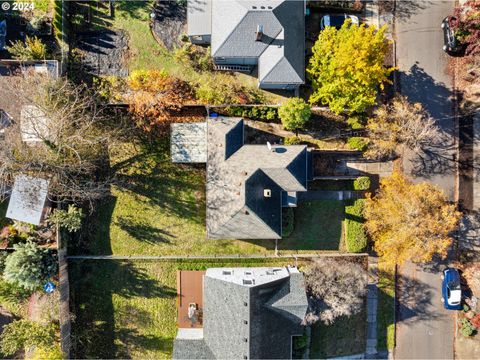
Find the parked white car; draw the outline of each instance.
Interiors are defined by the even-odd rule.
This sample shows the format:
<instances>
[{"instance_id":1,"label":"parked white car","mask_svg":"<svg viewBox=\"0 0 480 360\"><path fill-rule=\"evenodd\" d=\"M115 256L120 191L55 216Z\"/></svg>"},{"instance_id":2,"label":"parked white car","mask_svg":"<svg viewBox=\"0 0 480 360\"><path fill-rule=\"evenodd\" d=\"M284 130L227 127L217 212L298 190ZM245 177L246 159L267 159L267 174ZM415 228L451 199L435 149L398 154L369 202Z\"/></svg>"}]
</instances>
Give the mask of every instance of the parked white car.
<instances>
[{"instance_id":1,"label":"parked white car","mask_svg":"<svg viewBox=\"0 0 480 360\"><path fill-rule=\"evenodd\" d=\"M333 14L331 15L325 15L321 18L320 23L320 29L323 30L328 26L332 26L336 28L336 29L340 29L341 27L347 19L351 19L351 23L357 25L359 24L359 19L358 17L354 15L344 14Z\"/></svg>"}]
</instances>

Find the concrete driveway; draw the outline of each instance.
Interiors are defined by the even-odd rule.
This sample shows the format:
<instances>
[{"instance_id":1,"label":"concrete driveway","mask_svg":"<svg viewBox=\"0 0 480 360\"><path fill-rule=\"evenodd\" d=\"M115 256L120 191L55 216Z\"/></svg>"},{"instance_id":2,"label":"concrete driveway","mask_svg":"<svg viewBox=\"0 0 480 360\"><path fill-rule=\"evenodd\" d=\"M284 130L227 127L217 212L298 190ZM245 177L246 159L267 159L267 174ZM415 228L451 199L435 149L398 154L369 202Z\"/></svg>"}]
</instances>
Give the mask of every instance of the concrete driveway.
<instances>
[{"instance_id":1,"label":"concrete driveway","mask_svg":"<svg viewBox=\"0 0 480 360\"><path fill-rule=\"evenodd\" d=\"M425 0L421 1L410 1L398 0L396 5L395 34L397 50L397 65L400 69L399 80L400 92L414 102L420 102L436 121L441 130L441 137L436 143L417 153L407 152L404 157L403 167L406 174L415 181L427 181L440 186L451 200L455 200L456 168L456 138L453 96L453 81L447 70L448 56L442 51L443 33L440 27L442 19L453 12L454 1ZM441 282L439 261L424 267L407 264L400 269L399 274L397 313L397 330L395 359L453 359L454 324L453 313L444 310L441 301Z\"/></svg>"},{"instance_id":2,"label":"concrete driveway","mask_svg":"<svg viewBox=\"0 0 480 360\"><path fill-rule=\"evenodd\" d=\"M450 199L454 200L456 171L455 155L456 151L455 130L452 77L447 73L447 62L448 56L442 51L443 41L443 33L440 28L442 19L453 12L454 1L425 0L421 1L410 1L398 0L396 6L395 33L397 44L397 65L399 69L399 84L400 92L414 102L420 102L437 122L442 131L442 136L436 143L418 153L407 152L403 163L405 172L416 181L429 181L441 187Z\"/></svg>"}]
</instances>

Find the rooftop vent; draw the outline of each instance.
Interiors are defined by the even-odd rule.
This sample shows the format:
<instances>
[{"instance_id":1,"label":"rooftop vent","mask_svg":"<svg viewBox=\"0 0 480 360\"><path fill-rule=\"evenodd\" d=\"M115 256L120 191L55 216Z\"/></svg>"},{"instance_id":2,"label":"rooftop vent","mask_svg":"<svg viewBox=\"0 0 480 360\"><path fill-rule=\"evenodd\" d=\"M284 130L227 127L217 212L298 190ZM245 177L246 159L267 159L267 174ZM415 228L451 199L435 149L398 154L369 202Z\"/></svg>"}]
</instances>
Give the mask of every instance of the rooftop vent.
<instances>
[{"instance_id":1,"label":"rooftop vent","mask_svg":"<svg viewBox=\"0 0 480 360\"><path fill-rule=\"evenodd\" d=\"M250 271L246 271L243 273L247 276L251 276L252 274L252 272Z\"/></svg>"},{"instance_id":2,"label":"rooftop vent","mask_svg":"<svg viewBox=\"0 0 480 360\"><path fill-rule=\"evenodd\" d=\"M269 198L271 197L271 190L269 189L264 189L264 197Z\"/></svg>"},{"instance_id":3,"label":"rooftop vent","mask_svg":"<svg viewBox=\"0 0 480 360\"><path fill-rule=\"evenodd\" d=\"M254 280L252 279L243 279L243 285L252 285L254 284Z\"/></svg>"},{"instance_id":4,"label":"rooftop vent","mask_svg":"<svg viewBox=\"0 0 480 360\"><path fill-rule=\"evenodd\" d=\"M255 41L260 42L262 39L264 33L263 30L263 25L257 25L257 29L255 35Z\"/></svg>"},{"instance_id":5,"label":"rooftop vent","mask_svg":"<svg viewBox=\"0 0 480 360\"><path fill-rule=\"evenodd\" d=\"M222 273L222 275L232 275L232 271L230 270L223 270Z\"/></svg>"}]
</instances>

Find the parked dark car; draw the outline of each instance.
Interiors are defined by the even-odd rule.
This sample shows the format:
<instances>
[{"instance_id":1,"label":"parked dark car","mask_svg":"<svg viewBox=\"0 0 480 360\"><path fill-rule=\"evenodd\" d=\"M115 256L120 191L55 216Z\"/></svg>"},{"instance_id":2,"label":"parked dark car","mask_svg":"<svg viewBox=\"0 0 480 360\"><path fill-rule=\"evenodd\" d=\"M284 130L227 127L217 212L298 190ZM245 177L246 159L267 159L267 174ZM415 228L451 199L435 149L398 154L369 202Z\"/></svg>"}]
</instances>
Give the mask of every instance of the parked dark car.
<instances>
[{"instance_id":1,"label":"parked dark car","mask_svg":"<svg viewBox=\"0 0 480 360\"><path fill-rule=\"evenodd\" d=\"M3 50L5 46L6 41L7 29L7 25L6 20L2 20L4 21L0 21L0 50Z\"/></svg>"},{"instance_id":2,"label":"parked dark car","mask_svg":"<svg viewBox=\"0 0 480 360\"><path fill-rule=\"evenodd\" d=\"M462 310L462 303L461 305L462 297L461 282L460 275L457 269L451 268L447 268L443 270L442 279L442 301L444 305L445 309L452 310Z\"/></svg>"},{"instance_id":3,"label":"parked dark car","mask_svg":"<svg viewBox=\"0 0 480 360\"><path fill-rule=\"evenodd\" d=\"M452 54L456 54L462 51L462 46L456 38L454 32L452 28L452 23L457 19L454 17L448 16L443 19L441 26L443 30L444 36L444 41L443 50L447 53Z\"/></svg>"},{"instance_id":4,"label":"parked dark car","mask_svg":"<svg viewBox=\"0 0 480 360\"><path fill-rule=\"evenodd\" d=\"M320 30L324 30L327 26L331 26L337 28L335 29L340 29L344 23L347 19L351 19L351 24L355 24L357 25L359 24L359 20L357 16L353 15L343 14L335 14L331 15L325 15L321 18L320 23Z\"/></svg>"}]
</instances>

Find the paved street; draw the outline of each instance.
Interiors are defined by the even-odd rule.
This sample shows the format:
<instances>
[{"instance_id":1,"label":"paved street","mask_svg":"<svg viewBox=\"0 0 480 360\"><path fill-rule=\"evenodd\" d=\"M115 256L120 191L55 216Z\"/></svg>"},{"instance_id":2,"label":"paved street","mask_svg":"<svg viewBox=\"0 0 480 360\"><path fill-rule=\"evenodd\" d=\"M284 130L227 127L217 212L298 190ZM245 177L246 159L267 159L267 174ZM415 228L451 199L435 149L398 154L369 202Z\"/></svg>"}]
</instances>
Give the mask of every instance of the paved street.
<instances>
[{"instance_id":1,"label":"paved street","mask_svg":"<svg viewBox=\"0 0 480 360\"><path fill-rule=\"evenodd\" d=\"M407 96L412 102L420 102L436 120L443 132L442 139L419 154L408 153L404 161L404 171L417 181L427 180L440 186L453 201L455 190L455 164L454 160L455 152L453 108L452 98L452 78L447 72L447 55L442 51L443 39L443 33L440 27L442 19L453 11L454 2L433 0L429 1L401 1L397 1L395 29L397 44L397 65L400 69L399 85L402 94Z\"/></svg>"},{"instance_id":2,"label":"paved street","mask_svg":"<svg viewBox=\"0 0 480 360\"><path fill-rule=\"evenodd\" d=\"M440 26L442 19L453 12L454 1L399 1L397 3L395 29L397 45L397 65L400 69L399 83L400 91L412 101L421 103L436 120L442 131L442 138L419 154L407 153L403 164L405 173L416 181L428 181L441 187L450 199L454 200L456 179L455 152L455 125L453 114L452 90L453 86L452 78L447 73L447 56L442 52L443 36ZM444 310L441 301L441 289L440 268L438 264L425 268L407 264L399 272L397 322L397 343L395 353L395 359L453 359L454 324L453 313Z\"/></svg>"}]
</instances>

